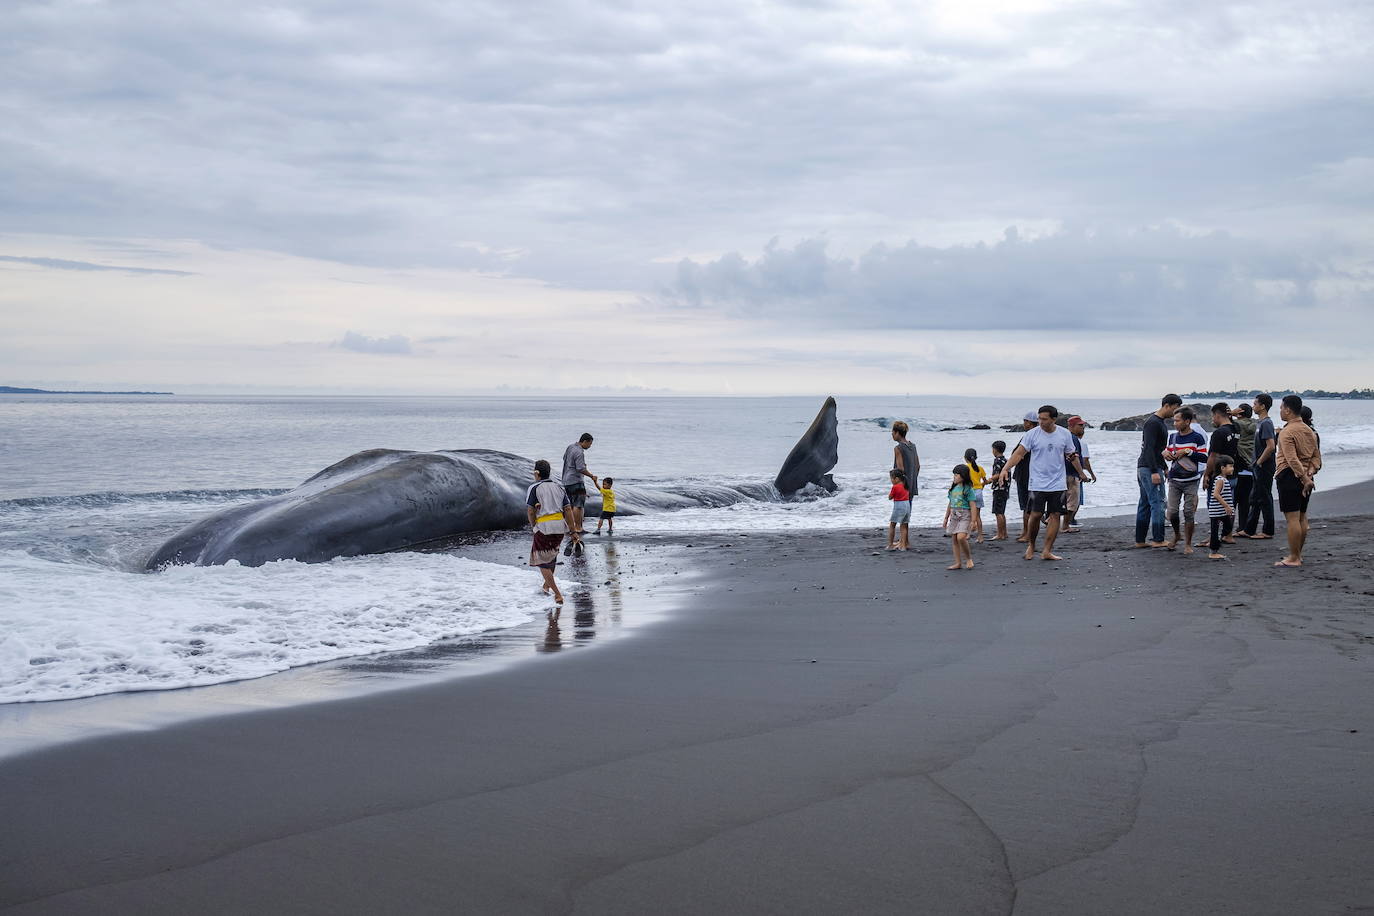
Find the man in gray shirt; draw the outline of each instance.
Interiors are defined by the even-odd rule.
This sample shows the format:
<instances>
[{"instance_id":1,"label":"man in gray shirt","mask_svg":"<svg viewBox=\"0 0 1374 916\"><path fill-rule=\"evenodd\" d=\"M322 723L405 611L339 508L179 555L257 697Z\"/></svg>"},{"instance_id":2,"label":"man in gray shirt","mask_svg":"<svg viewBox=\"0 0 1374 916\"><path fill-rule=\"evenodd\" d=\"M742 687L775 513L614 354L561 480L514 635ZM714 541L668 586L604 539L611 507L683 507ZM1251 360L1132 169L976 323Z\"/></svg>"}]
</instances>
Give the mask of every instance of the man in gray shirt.
<instances>
[{"instance_id":1,"label":"man in gray shirt","mask_svg":"<svg viewBox=\"0 0 1374 916\"><path fill-rule=\"evenodd\" d=\"M589 478L599 490L599 480L586 468L585 451L593 444L593 436L589 433L583 433L578 441L568 446L564 454L562 472L560 480L570 503L573 527L579 539L569 544L564 550L564 555L571 555L575 549L579 556L582 552L580 535L584 534L583 521L587 492L583 478Z\"/></svg>"}]
</instances>

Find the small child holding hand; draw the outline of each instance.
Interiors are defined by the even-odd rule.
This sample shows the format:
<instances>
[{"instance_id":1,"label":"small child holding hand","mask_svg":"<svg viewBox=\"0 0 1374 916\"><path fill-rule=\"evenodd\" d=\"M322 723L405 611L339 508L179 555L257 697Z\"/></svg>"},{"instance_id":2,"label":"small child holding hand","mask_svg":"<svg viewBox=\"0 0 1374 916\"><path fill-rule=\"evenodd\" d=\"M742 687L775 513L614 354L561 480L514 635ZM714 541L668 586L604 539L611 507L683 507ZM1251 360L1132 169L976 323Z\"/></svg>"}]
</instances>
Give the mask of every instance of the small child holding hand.
<instances>
[{"instance_id":1,"label":"small child holding hand","mask_svg":"<svg viewBox=\"0 0 1374 916\"><path fill-rule=\"evenodd\" d=\"M887 550L909 550L909 526L911 511L911 498L904 472L894 469L889 472L891 487L888 498L893 504L888 527L888 539ZM898 529L900 525L900 538L898 541Z\"/></svg>"},{"instance_id":2,"label":"small child holding hand","mask_svg":"<svg viewBox=\"0 0 1374 916\"><path fill-rule=\"evenodd\" d=\"M599 490L602 500L601 512L595 532L598 536L601 532L601 528L603 521L607 526L607 534L613 534L613 524L616 513L616 498L613 489L613 477L604 477L600 482Z\"/></svg>"}]
</instances>

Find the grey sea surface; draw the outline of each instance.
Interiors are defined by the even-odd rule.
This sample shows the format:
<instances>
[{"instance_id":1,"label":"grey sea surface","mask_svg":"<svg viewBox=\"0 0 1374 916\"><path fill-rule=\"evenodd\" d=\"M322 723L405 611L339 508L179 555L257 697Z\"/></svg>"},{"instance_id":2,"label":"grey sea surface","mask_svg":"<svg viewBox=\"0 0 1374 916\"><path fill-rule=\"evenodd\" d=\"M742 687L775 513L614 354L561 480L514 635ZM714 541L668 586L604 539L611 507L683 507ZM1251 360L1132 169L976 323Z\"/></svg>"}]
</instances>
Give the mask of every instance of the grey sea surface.
<instances>
[{"instance_id":1,"label":"grey sea surface","mask_svg":"<svg viewBox=\"0 0 1374 916\"><path fill-rule=\"evenodd\" d=\"M823 398L162 397L16 395L0 398L0 693L0 703L85 702L77 698L230 682L339 659L367 657L367 664L332 661L328 673L296 678L306 694L343 672L405 671L394 655L538 627L546 604L524 564L524 543L478 536L435 553L388 555L319 565L275 564L259 569L187 568L151 575L137 572L144 557L171 534L209 512L285 490L348 455L366 448L433 449L485 447L554 460L583 431L596 435L588 467L623 484L691 486L770 480ZM950 469L970 446L989 464L993 439L1017 440L998 429L1050 399L840 397L839 492L833 496L757 501L621 519L618 537L626 556L662 536L877 527L885 523L891 420L908 420L923 463L914 523L937 524ZM1374 471L1374 401L1313 402L1327 457L1322 488L1368 479ZM1101 482L1089 488L1085 518L1131 511L1136 499L1134 468L1140 436L1091 429L1086 438ZM596 544L578 581L598 620L610 620L609 583L624 582L619 615L661 613L669 590L648 587L652 562L608 576L591 569L608 558ZM1061 401L1094 424L1150 410L1157 399ZM453 667L481 653L443 650L413 670ZM688 571L686 559L666 564Z\"/></svg>"}]
</instances>

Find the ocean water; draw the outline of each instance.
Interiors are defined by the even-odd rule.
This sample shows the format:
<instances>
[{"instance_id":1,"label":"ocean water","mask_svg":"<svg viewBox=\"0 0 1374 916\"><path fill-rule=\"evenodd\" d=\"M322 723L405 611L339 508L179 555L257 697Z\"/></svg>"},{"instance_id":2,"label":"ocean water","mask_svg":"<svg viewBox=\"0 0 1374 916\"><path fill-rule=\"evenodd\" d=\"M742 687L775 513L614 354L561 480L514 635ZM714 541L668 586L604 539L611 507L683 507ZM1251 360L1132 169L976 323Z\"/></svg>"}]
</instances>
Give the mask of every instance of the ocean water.
<instances>
[{"instance_id":1,"label":"ocean water","mask_svg":"<svg viewBox=\"0 0 1374 916\"><path fill-rule=\"evenodd\" d=\"M0 703L52 700L241 680L325 660L412 648L447 638L500 630L534 619L548 606L517 557L480 550L389 554L310 565L284 561L262 567L183 567L152 574L140 572L142 562L164 539L205 514L293 487L325 466L364 448L439 449L486 447L554 461L585 430L597 436L587 462L594 473L638 486L705 487L769 481L819 408L823 398L384 398L7 396L0 400ZM891 418L909 421L923 464L913 523L937 525L950 470L972 446L988 464L996 437L1014 444L1017 434L967 429L975 423L1010 424L1044 399L840 398L839 493L790 499L759 499L717 508L693 508L617 520L620 540L642 532L750 531L881 526L886 521ZM1313 402L1327 460L1321 483L1326 488L1374 476L1374 402ZM1089 486L1084 518L1118 512L1136 502L1134 466L1140 435L1089 430L1087 438L1100 483ZM1095 423L1148 411L1157 400L1075 400L1061 404Z\"/></svg>"}]
</instances>

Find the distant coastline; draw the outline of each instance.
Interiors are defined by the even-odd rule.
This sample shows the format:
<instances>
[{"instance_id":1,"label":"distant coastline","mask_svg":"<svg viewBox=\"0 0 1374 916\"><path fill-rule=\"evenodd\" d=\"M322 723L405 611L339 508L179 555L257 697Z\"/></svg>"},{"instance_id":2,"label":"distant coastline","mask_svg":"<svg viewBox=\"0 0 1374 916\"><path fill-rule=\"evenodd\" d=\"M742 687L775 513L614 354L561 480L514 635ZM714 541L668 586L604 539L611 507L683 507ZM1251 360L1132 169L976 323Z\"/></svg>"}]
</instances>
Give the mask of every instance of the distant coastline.
<instances>
[{"instance_id":1,"label":"distant coastline","mask_svg":"<svg viewBox=\"0 0 1374 916\"><path fill-rule=\"evenodd\" d=\"M0 385L0 394L33 394L56 395L151 395L166 396L173 395L173 392L144 391L114 391L80 390L73 391L63 390L52 390L6 386Z\"/></svg>"},{"instance_id":2,"label":"distant coastline","mask_svg":"<svg viewBox=\"0 0 1374 916\"><path fill-rule=\"evenodd\" d=\"M1191 392L1180 396L1185 399L1205 399L1210 398L1249 399L1261 393L1267 393L1277 398L1294 393L1305 399L1374 400L1374 389L1364 388L1341 392L1311 389L1302 391L1286 390L1278 390L1270 391L1259 389L1223 391Z\"/></svg>"}]
</instances>

